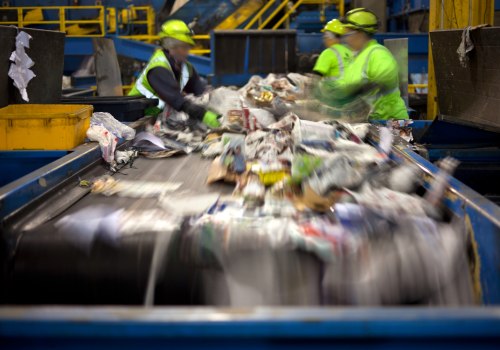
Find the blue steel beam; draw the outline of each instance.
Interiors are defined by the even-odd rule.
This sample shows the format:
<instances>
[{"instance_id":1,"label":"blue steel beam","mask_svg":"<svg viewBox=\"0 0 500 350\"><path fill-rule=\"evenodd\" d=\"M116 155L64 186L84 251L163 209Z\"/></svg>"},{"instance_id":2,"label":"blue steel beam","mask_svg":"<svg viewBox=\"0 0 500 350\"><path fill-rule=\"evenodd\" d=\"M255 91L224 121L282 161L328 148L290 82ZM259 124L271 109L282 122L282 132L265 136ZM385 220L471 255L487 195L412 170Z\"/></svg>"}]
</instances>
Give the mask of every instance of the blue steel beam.
<instances>
[{"instance_id":1,"label":"blue steel beam","mask_svg":"<svg viewBox=\"0 0 500 350\"><path fill-rule=\"evenodd\" d=\"M382 43L386 39L398 38L405 37L409 37L409 73L422 73L427 72L427 62L428 38L427 34L402 34L386 33L376 35L376 39ZM142 61L147 62L153 53L157 46L139 41L125 39L114 36L109 37L114 40L117 53L121 55ZM78 56L93 55L92 38L80 38L66 37L65 56ZM304 53L319 52L323 49L322 37L322 33L297 33L297 47L299 51ZM191 55L189 59L199 73L203 76L209 76L213 74L214 64L217 52L213 52L211 57ZM243 73L237 76L219 77L214 77L218 84L241 85L245 83L250 78L250 74Z\"/></svg>"},{"instance_id":2,"label":"blue steel beam","mask_svg":"<svg viewBox=\"0 0 500 350\"><path fill-rule=\"evenodd\" d=\"M46 150L13 150L11 151L0 151L0 169L3 169L0 173L0 187L1 187L30 173L68 154L68 151Z\"/></svg>"},{"instance_id":3,"label":"blue steel beam","mask_svg":"<svg viewBox=\"0 0 500 350\"><path fill-rule=\"evenodd\" d=\"M81 349L88 347L95 349L135 349L139 348L160 349L167 347L189 349L199 348L210 349L224 349L228 348L249 349L271 348L276 349L325 349L333 346L337 349L363 349L371 347L385 349L410 349L425 348L433 349L454 348L495 349L499 346L500 308L295 308L265 308L234 310L211 308L89 308L32 307L28 308L0 308L0 338L2 349L29 348L47 349L52 348Z\"/></svg>"},{"instance_id":4,"label":"blue steel beam","mask_svg":"<svg viewBox=\"0 0 500 350\"><path fill-rule=\"evenodd\" d=\"M134 40L125 39L114 36L108 37L113 40L117 54L127 57L145 62L148 62L154 51L158 46ZM85 56L93 54L92 38L82 38L66 37L65 42L65 56ZM200 75L207 76L212 72L209 58L201 56L191 55L189 59Z\"/></svg>"},{"instance_id":5,"label":"blue steel beam","mask_svg":"<svg viewBox=\"0 0 500 350\"><path fill-rule=\"evenodd\" d=\"M100 159L101 152L97 143L89 143L77 147L69 154L23 177L0 188L0 227L2 221L29 203L61 184L71 176L79 172Z\"/></svg>"}]
</instances>

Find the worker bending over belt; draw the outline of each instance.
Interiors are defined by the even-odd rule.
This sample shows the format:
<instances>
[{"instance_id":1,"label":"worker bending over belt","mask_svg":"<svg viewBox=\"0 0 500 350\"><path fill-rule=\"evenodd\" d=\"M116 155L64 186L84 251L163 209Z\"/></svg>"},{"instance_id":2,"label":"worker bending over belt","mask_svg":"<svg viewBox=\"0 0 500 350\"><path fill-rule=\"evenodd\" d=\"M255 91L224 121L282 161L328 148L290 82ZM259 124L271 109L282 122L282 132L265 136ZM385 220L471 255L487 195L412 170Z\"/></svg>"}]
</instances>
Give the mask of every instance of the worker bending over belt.
<instances>
[{"instance_id":1,"label":"worker bending over belt","mask_svg":"<svg viewBox=\"0 0 500 350\"><path fill-rule=\"evenodd\" d=\"M378 19L374 13L363 8L359 8L349 11L341 21L346 31L342 38L355 54L353 61L346 69L344 76L334 80L323 80L320 86L323 94L327 94L332 100L339 101L353 100L358 97L362 98L368 102L372 107L369 119L408 119L408 114L404 100L400 97L398 70L398 65L390 51L385 47L379 44L372 38L378 28Z\"/></svg>"},{"instance_id":2,"label":"worker bending over belt","mask_svg":"<svg viewBox=\"0 0 500 350\"><path fill-rule=\"evenodd\" d=\"M324 77L329 77L338 78L344 75L345 69L351 61L353 56L351 50L346 46L341 43L341 36L344 34L345 30L341 22L337 19L334 19L328 22L323 30L323 41L326 48L318 58L314 67L313 71Z\"/></svg>"},{"instance_id":3,"label":"worker bending over belt","mask_svg":"<svg viewBox=\"0 0 500 350\"><path fill-rule=\"evenodd\" d=\"M191 93L197 96L202 94L205 89L205 85L194 68L187 60L191 47L195 44L192 37L193 33L189 27L181 20L169 20L163 24L159 33L162 48L156 50L137 80L129 95L134 96L144 96L148 98L159 98L158 106L151 110L145 111L151 115L160 115L159 121L164 121L176 111L183 111L193 120L201 121L210 127L219 127L218 115L186 99L183 94Z\"/></svg>"}]
</instances>

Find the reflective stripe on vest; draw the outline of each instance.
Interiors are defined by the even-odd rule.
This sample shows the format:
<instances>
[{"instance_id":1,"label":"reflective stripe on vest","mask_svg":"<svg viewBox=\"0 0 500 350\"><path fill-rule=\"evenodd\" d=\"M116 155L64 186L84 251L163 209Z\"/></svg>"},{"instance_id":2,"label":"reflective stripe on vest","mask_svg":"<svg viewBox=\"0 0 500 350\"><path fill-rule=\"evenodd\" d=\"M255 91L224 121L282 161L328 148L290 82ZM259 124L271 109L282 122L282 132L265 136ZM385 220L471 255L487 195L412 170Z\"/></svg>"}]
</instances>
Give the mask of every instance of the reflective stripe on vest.
<instances>
[{"instance_id":1,"label":"reflective stripe on vest","mask_svg":"<svg viewBox=\"0 0 500 350\"><path fill-rule=\"evenodd\" d=\"M155 98L159 99L157 107L161 109L165 109L166 105L165 101L161 100L155 93L149 90L144 84L144 80L147 79L147 74L149 70L150 65L159 62L165 64L167 69L175 76L171 67L170 63L163 52L157 58L150 61L137 80L135 85L138 91L143 95L148 98ZM180 91L182 92L188 82L190 78L189 70L187 64L183 63L181 68Z\"/></svg>"},{"instance_id":2,"label":"reflective stripe on vest","mask_svg":"<svg viewBox=\"0 0 500 350\"><path fill-rule=\"evenodd\" d=\"M334 52L334 53L336 56L338 61L339 73L339 78L343 76L344 74L344 63L342 57L340 53L336 48L332 47L329 48Z\"/></svg>"},{"instance_id":3,"label":"reflective stripe on vest","mask_svg":"<svg viewBox=\"0 0 500 350\"><path fill-rule=\"evenodd\" d=\"M362 72L362 76L364 79L368 79L368 75L367 72L368 68L369 60L373 52L377 50L387 50L385 47L381 46L376 46L372 48L371 49L371 50L368 54L365 62L363 68Z\"/></svg>"}]
</instances>

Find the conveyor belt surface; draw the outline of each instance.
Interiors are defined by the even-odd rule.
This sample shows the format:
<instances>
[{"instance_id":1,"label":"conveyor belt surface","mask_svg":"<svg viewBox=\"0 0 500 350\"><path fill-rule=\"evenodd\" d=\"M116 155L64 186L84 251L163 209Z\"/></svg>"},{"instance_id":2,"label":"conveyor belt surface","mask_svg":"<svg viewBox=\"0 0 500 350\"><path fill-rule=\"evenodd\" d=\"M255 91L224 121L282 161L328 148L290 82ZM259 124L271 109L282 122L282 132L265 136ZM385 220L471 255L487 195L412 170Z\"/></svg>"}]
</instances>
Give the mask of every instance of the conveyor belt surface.
<instances>
[{"instance_id":1,"label":"conveyor belt surface","mask_svg":"<svg viewBox=\"0 0 500 350\"><path fill-rule=\"evenodd\" d=\"M83 251L63 237L54 224L63 216L74 213L82 209L97 206L105 206L130 210L143 210L158 207L158 200L154 198L127 198L89 193L87 189L80 188L77 181L72 181L53 193L27 217L14 224L14 233L9 241L13 251L8 267L5 295L7 303L139 304L143 302L145 287L149 272L152 253L156 235L152 233L144 233L123 239L118 247L98 241L89 252ZM149 159L141 157L136 160L132 168L127 167L113 176L119 179L134 181L182 182L182 186L178 191L188 194L218 193L223 194L231 193L233 186L222 184L206 185L205 182L210 160L201 159L199 153L184 156L162 159ZM202 303L197 296L184 294L180 290L193 289L196 286L186 287L189 283L196 284L200 274L191 270L191 263L184 264L171 262L172 269L167 271L170 293L163 293L170 303L190 304L191 302ZM82 175L81 179L90 179L109 173L100 163ZM174 260L180 258L180 254L169 254ZM179 290L178 295L173 286L177 283ZM159 298L160 304L166 300ZM66 210L62 209L65 205L69 206ZM192 279L183 277L192 275Z\"/></svg>"}]
</instances>

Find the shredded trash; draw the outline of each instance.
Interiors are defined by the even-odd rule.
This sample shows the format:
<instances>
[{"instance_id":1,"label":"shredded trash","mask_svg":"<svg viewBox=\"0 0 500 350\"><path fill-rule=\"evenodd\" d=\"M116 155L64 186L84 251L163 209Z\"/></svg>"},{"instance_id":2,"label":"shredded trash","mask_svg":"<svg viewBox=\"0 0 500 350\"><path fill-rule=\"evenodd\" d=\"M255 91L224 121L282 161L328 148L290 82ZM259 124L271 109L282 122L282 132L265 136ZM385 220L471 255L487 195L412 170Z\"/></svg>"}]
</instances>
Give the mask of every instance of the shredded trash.
<instances>
[{"instance_id":1,"label":"shredded trash","mask_svg":"<svg viewBox=\"0 0 500 350\"><path fill-rule=\"evenodd\" d=\"M116 120L110 113L102 112L94 112L91 118L90 126L86 133L87 137L90 141L94 141L98 142L101 150L102 158L109 164L111 171L116 171L116 164L127 164L137 157L136 153L132 151L116 151L116 149L120 139L131 140L135 137L135 130L132 128Z\"/></svg>"},{"instance_id":2,"label":"shredded trash","mask_svg":"<svg viewBox=\"0 0 500 350\"><path fill-rule=\"evenodd\" d=\"M160 137L148 132L140 132L135 138L132 143L132 147L138 150L140 154L150 158L164 158L172 156L176 154L188 154L192 152L192 148L182 143L166 137Z\"/></svg>"},{"instance_id":3,"label":"shredded trash","mask_svg":"<svg viewBox=\"0 0 500 350\"><path fill-rule=\"evenodd\" d=\"M101 126L105 128L118 138L122 138L126 140L130 140L134 139L136 133L134 129L122 123L114 118L110 113L104 112L94 112L91 118L91 125L97 125Z\"/></svg>"},{"instance_id":4,"label":"shredded trash","mask_svg":"<svg viewBox=\"0 0 500 350\"><path fill-rule=\"evenodd\" d=\"M393 132L393 136L398 136L405 140L407 142L412 142L414 141L411 124L414 122L411 120L391 120L387 122L388 126Z\"/></svg>"},{"instance_id":5,"label":"shredded trash","mask_svg":"<svg viewBox=\"0 0 500 350\"><path fill-rule=\"evenodd\" d=\"M457 53L459 57L460 64L465 68L467 68L469 60L468 54L473 50L474 50L474 44L470 36L470 32L472 28L470 25L463 30L462 35L462 39L458 48L457 49Z\"/></svg>"},{"instance_id":6,"label":"shredded trash","mask_svg":"<svg viewBox=\"0 0 500 350\"><path fill-rule=\"evenodd\" d=\"M106 196L110 196L117 195L123 197L139 198L154 197L161 197L168 193L177 191L182 185L182 183L174 182L160 182L138 181L117 180L110 176L104 176L94 180L91 187L92 193L102 194Z\"/></svg>"},{"instance_id":7,"label":"shredded trash","mask_svg":"<svg viewBox=\"0 0 500 350\"><path fill-rule=\"evenodd\" d=\"M118 143L118 138L103 126L99 125L91 125L86 134L89 140L98 142L101 150L102 157L107 163L111 164L115 164L115 153L116 147Z\"/></svg>"},{"instance_id":8,"label":"shredded trash","mask_svg":"<svg viewBox=\"0 0 500 350\"><path fill-rule=\"evenodd\" d=\"M199 195L178 195L168 194L160 198L160 204L164 209L170 213L174 213L181 216L193 216L202 214L208 211L220 198L220 194L216 193L209 193L211 194Z\"/></svg>"},{"instance_id":9,"label":"shredded trash","mask_svg":"<svg viewBox=\"0 0 500 350\"><path fill-rule=\"evenodd\" d=\"M119 164L128 164L132 163L134 159L138 157L138 152L135 150L129 150L125 151L116 151L115 154L115 159L118 165Z\"/></svg>"},{"instance_id":10,"label":"shredded trash","mask_svg":"<svg viewBox=\"0 0 500 350\"><path fill-rule=\"evenodd\" d=\"M30 35L23 31L19 31L16 37L16 49L11 53L10 60L12 62L9 69L8 76L13 80L14 86L18 89L21 96L24 101L29 102L29 99L27 89L29 82L36 76L31 69L34 65L34 63L31 58L27 55L25 49L30 47L29 41L33 38Z\"/></svg>"},{"instance_id":11,"label":"shredded trash","mask_svg":"<svg viewBox=\"0 0 500 350\"><path fill-rule=\"evenodd\" d=\"M132 235L145 232L162 234L163 235L178 229L182 221L182 217L165 211L161 209L137 210L128 210L105 205L99 205L81 209L75 213L69 214L64 216L55 223L56 228L62 233L64 238L88 254L97 238L111 245L118 245L121 238Z\"/></svg>"},{"instance_id":12,"label":"shredded trash","mask_svg":"<svg viewBox=\"0 0 500 350\"><path fill-rule=\"evenodd\" d=\"M91 128L105 145L106 157L120 164L131 162L138 154L154 159L199 151L203 157L213 159L207 175L207 184L222 181L234 184L233 195L178 193L183 183L127 181L106 176L80 185L90 186L93 193L134 198L155 197L157 209L137 211L107 208L93 217L87 229L74 229L89 212L75 214L60 219L57 228L76 231L75 242L88 248L96 237L105 237L115 243L126 234L157 233L144 300L145 305L154 305L156 283L170 263L172 254L179 254L178 264L186 264L203 276L203 303L209 305L234 306L287 305L359 305L372 306L410 304L439 305L468 305L473 303L472 284L467 272L467 242L464 225L445 209L443 202L450 177L458 163L449 157L440 163L440 170L432 180L425 178L421 170L398 157L393 144L401 137L412 142L411 121L391 121L379 128L364 122L371 106L365 101L348 104L351 109L327 109L318 101L307 101L311 78L290 73L287 77L271 75L265 78L253 77L242 89L218 88L201 97L202 103L223 116L223 127L210 131L194 130L181 118L168 118L136 135L129 150L114 152L112 140L101 136L106 129L104 123ZM327 120L307 121L299 118L299 110L305 106L318 111Z\"/></svg>"},{"instance_id":13,"label":"shredded trash","mask_svg":"<svg viewBox=\"0 0 500 350\"><path fill-rule=\"evenodd\" d=\"M439 162L439 167L440 169L437 175L435 180L432 185L431 189L426 193L425 198L430 204L436 207L440 204L442 200L450 178L453 173L459 164L459 161L451 157L447 157Z\"/></svg>"}]
</instances>

